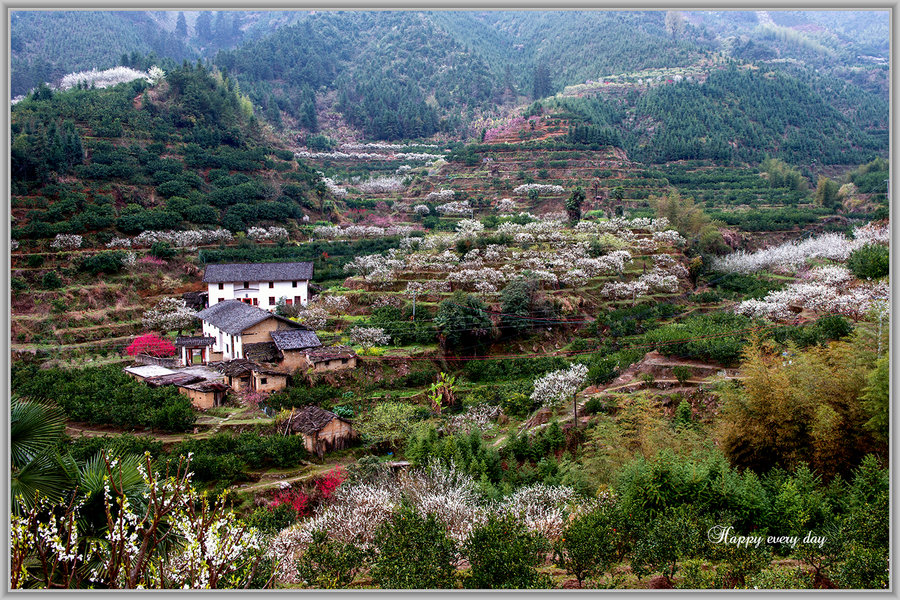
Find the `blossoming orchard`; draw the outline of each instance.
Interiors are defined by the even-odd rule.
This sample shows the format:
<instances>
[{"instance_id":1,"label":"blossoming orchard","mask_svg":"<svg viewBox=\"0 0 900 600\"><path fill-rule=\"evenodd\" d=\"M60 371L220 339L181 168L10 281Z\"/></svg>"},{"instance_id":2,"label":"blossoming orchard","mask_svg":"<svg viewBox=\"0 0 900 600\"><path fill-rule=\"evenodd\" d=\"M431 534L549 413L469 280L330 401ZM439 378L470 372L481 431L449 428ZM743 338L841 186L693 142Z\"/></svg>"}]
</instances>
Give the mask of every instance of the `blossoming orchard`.
<instances>
[{"instance_id":1,"label":"blossoming orchard","mask_svg":"<svg viewBox=\"0 0 900 600\"><path fill-rule=\"evenodd\" d=\"M890 12L864 8L840 11L305 11L13 11L10 22L8 504L10 589L523 590L890 589L891 565L891 291Z\"/></svg>"}]
</instances>

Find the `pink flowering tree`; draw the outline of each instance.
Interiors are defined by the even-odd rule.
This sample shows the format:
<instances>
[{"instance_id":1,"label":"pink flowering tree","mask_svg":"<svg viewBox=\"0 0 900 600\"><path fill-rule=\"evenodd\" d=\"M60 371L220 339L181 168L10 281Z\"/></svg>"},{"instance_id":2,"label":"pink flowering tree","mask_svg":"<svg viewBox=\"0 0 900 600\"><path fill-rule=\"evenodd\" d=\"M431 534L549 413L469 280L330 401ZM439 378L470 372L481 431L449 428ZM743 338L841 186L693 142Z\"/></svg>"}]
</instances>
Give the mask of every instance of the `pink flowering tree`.
<instances>
[{"instance_id":1,"label":"pink flowering tree","mask_svg":"<svg viewBox=\"0 0 900 600\"><path fill-rule=\"evenodd\" d=\"M137 337L126 349L126 353L130 356L136 356L140 354L146 354L157 357L170 357L175 355L175 346L169 341L151 333Z\"/></svg>"}]
</instances>

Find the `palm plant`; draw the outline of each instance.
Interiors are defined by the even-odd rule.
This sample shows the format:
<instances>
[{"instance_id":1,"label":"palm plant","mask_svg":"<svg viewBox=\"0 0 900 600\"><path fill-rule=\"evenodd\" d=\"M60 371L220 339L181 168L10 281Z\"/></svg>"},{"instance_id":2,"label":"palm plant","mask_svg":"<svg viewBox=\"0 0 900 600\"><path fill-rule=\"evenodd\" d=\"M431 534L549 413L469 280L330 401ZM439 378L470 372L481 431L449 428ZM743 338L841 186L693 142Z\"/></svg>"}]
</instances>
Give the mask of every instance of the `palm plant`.
<instances>
[{"instance_id":1,"label":"palm plant","mask_svg":"<svg viewBox=\"0 0 900 600\"><path fill-rule=\"evenodd\" d=\"M61 456L56 447L65 427L65 416L59 408L51 404L12 397L10 411L10 461L11 465L10 484L13 510L19 512L22 507L31 508L38 494L53 500L61 499L77 477L77 468L70 455Z\"/></svg>"}]
</instances>

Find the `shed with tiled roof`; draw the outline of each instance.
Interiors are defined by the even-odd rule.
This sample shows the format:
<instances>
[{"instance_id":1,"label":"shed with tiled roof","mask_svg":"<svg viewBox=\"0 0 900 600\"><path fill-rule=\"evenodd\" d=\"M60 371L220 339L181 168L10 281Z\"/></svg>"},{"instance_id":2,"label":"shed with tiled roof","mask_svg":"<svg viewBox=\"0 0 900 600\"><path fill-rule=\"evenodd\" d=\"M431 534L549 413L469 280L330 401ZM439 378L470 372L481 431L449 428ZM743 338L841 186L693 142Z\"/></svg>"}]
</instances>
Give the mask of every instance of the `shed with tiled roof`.
<instances>
[{"instance_id":1,"label":"shed with tiled roof","mask_svg":"<svg viewBox=\"0 0 900 600\"><path fill-rule=\"evenodd\" d=\"M327 452L344 449L358 439L358 434L353 428L349 421L338 416L334 413L315 406L307 406L291 412L287 426L290 431L303 436L306 450L321 457Z\"/></svg>"}]
</instances>

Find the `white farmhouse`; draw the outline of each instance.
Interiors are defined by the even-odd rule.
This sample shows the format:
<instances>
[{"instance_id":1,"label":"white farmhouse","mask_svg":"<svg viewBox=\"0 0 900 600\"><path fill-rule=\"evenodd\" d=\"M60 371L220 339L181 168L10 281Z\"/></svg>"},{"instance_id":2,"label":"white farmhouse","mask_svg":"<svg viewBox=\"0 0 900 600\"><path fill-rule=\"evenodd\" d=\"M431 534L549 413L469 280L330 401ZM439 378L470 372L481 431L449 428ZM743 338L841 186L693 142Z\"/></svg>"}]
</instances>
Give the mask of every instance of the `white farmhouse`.
<instances>
[{"instance_id":1,"label":"white farmhouse","mask_svg":"<svg viewBox=\"0 0 900 600\"><path fill-rule=\"evenodd\" d=\"M313 262L289 262L287 263L259 263L213 264L206 267L203 280L208 286L208 301L210 307L227 300L236 300L271 311L275 310L276 305L282 297L288 305L306 305L308 301L308 287L313 274Z\"/></svg>"},{"instance_id":2,"label":"white farmhouse","mask_svg":"<svg viewBox=\"0 0 900 600\"><path fill-rule=\"evenodd\" d=\"M272 333L289 330L307 330L304 326L288 319L238 300L225 300L213 304L197 314L202 323L203 336L208 339L212 339L211 349L208 355L208 360L217 361L228 361L247 358L247 352L252 348L258 349L260 344L275 346ZM314 337L315 333L309 332Z\"/></svg>"}]
</instances>

